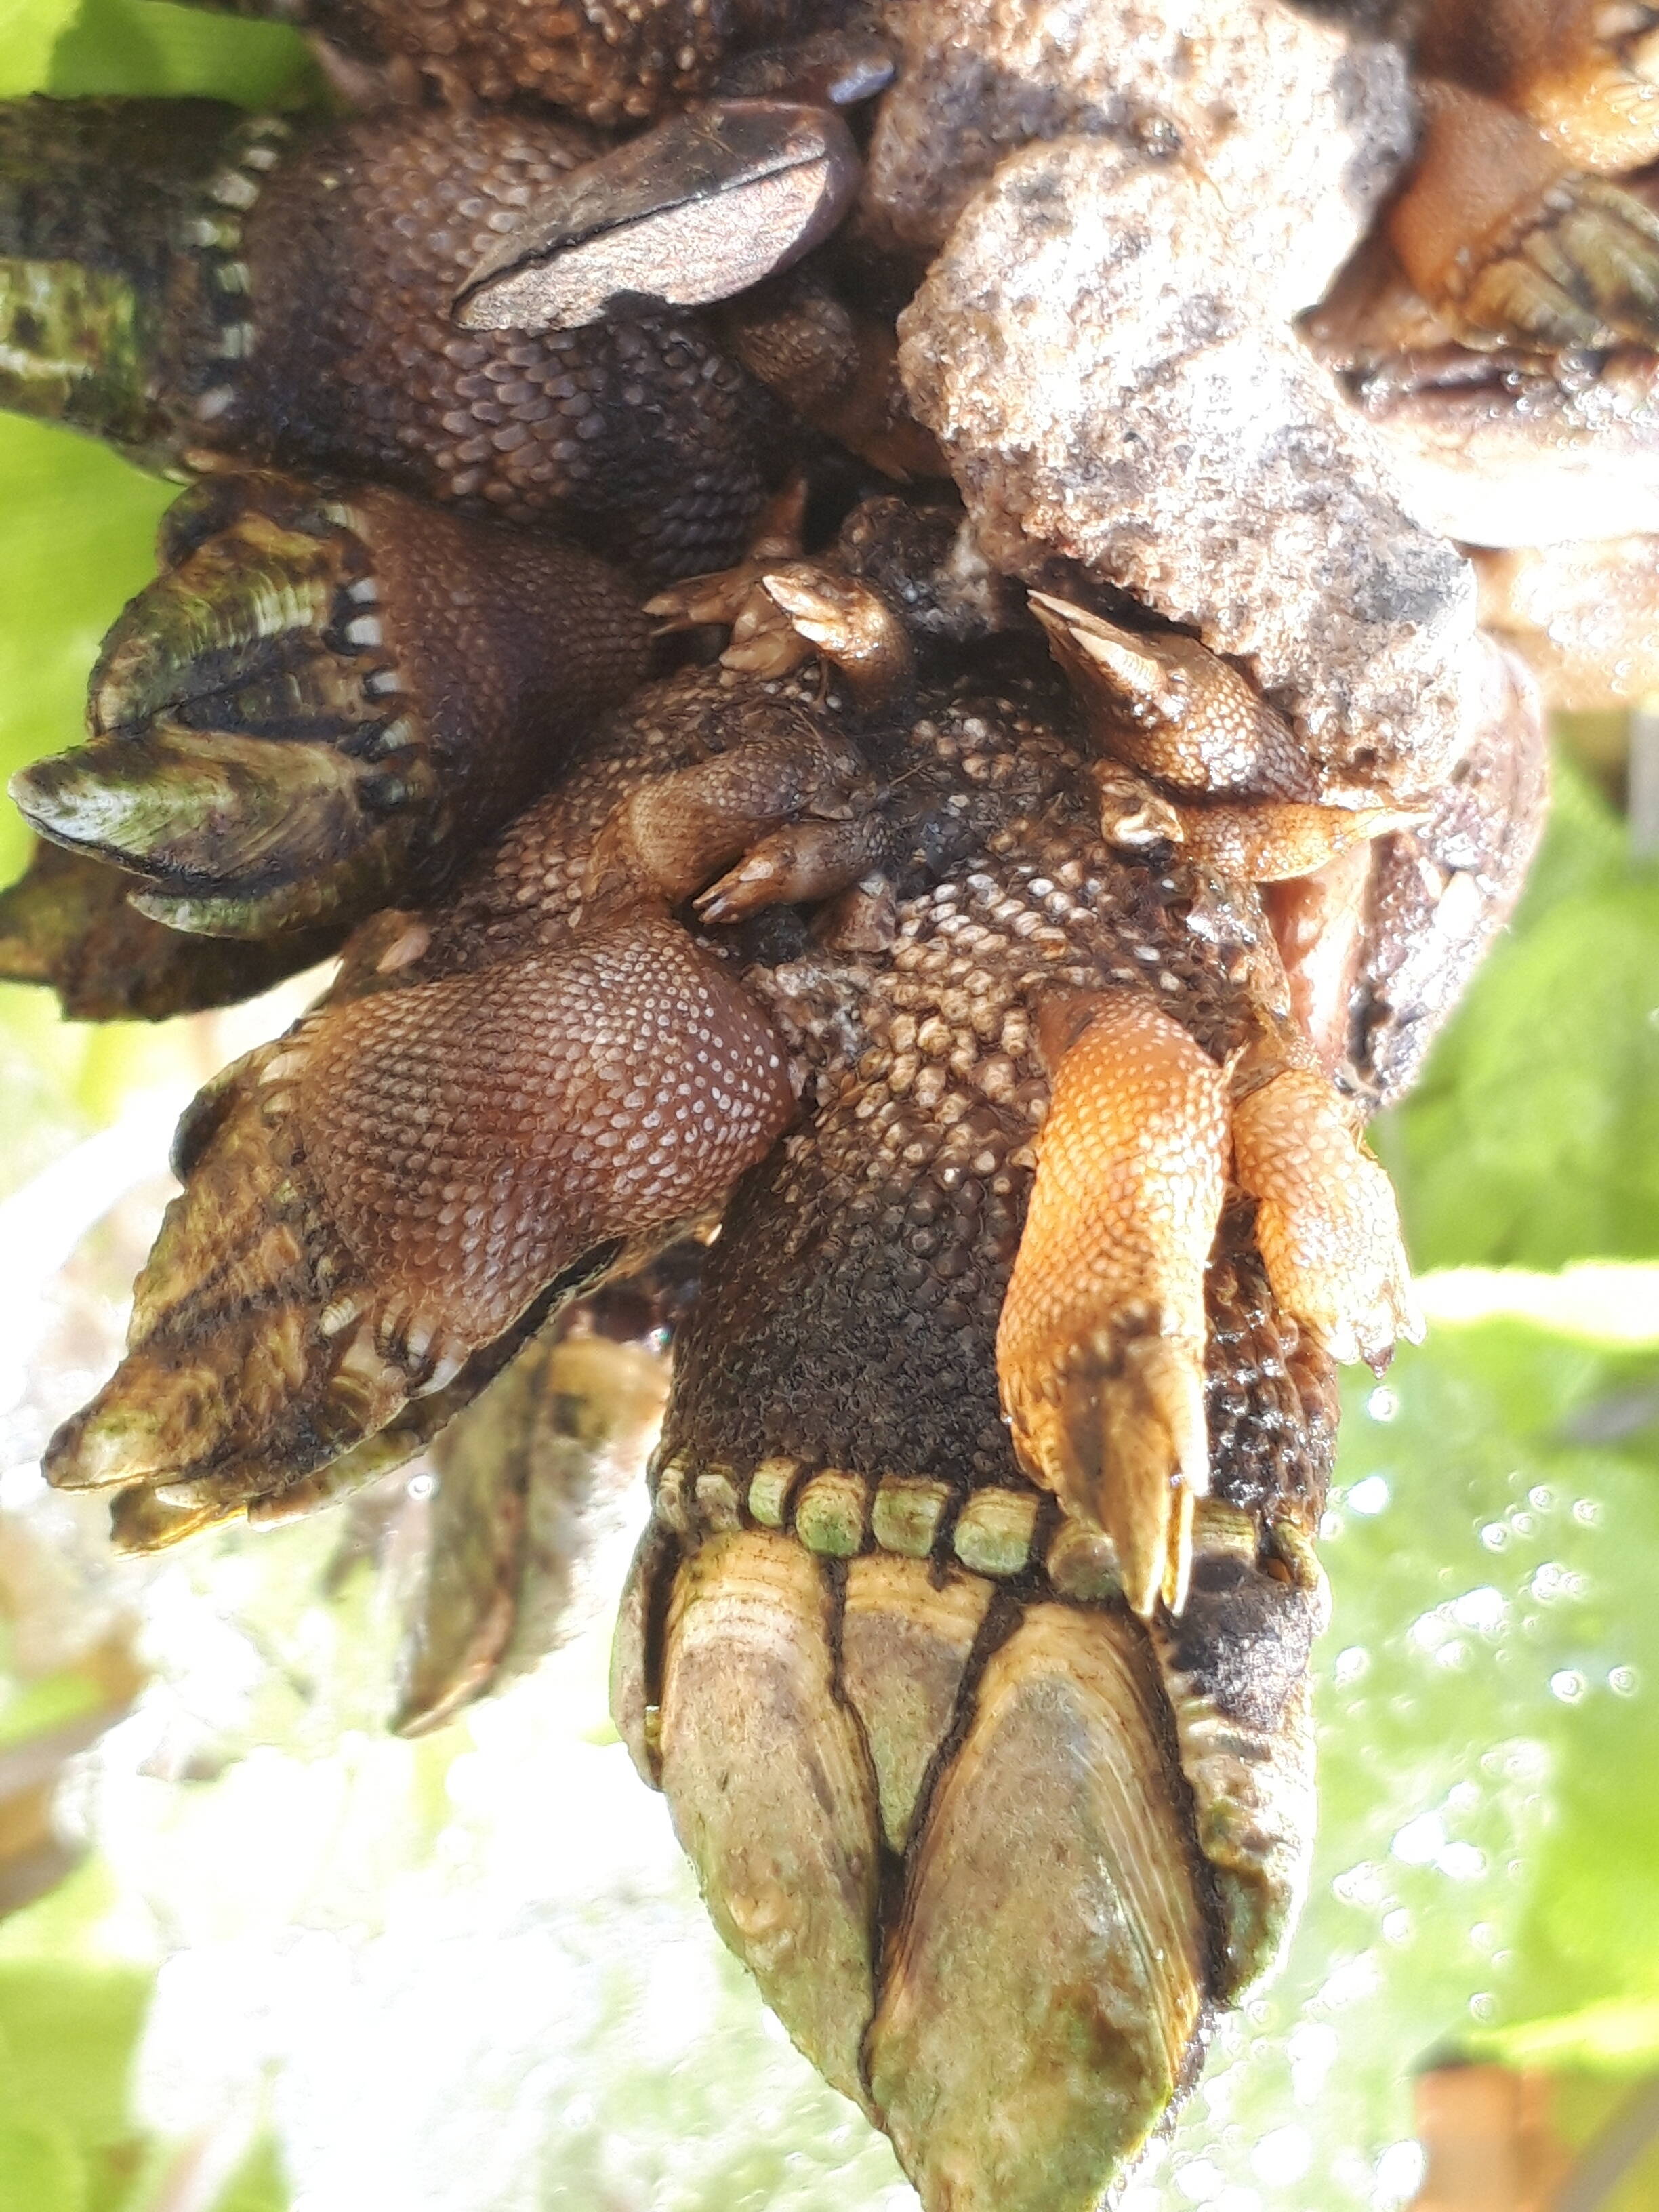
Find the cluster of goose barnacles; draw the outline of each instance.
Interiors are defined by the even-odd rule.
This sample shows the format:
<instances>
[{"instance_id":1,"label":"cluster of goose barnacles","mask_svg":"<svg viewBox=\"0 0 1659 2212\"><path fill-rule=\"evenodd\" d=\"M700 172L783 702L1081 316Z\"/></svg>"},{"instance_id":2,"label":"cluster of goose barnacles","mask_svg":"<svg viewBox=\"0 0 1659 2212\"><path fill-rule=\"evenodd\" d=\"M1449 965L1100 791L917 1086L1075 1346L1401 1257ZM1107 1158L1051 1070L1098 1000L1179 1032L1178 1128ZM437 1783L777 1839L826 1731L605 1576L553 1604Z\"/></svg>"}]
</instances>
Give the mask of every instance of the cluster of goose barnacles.
<instances>
[{"instance_id":1,"label":"cluster of goose barnacles","mask_svg":"<svg viewBox=\"0 0 1659 2212\"><path fill-rule=\"evenodd\" d=\"M88 1018L219 1005L337 952L335 980L292 1032L225 1071L179 1128L175 1200L139 1282L126 1359L50 1449L53 1481L112 1490L116 1541L144 1551L231 1518L278 1521L379 1479L457 1418L456 1499L520 1443L558 1334L585 1304L696 1255L697 1296L675 1295L675 1374L617 1649L615 1716L641 1774L665 1792L717 1923L803 2050L890 2135L930 2209L1091 2204L1197 2075L1212 2018L1270 1966L1297 1912L1314 1818L1306 1662L1326 1606L1313 1546L1334 1443L1334 1360L1384 1362L1417 1325L1392 1194L1358 1133L1404 1087L1518 890L1542 812L1541 698L1635 697L1659 677L1659 9L1614 0L1413 6L934 0L854 11L803 0L312 3L345 113L252 118L210 102L24 100L0 109L0 401L86 429L190 482L92 677L88 741L16 779L40 855L0 905L0 960ZM449 1710L473 1677L420 1690L410 1718Z\"/></svg>"}]
</instances>

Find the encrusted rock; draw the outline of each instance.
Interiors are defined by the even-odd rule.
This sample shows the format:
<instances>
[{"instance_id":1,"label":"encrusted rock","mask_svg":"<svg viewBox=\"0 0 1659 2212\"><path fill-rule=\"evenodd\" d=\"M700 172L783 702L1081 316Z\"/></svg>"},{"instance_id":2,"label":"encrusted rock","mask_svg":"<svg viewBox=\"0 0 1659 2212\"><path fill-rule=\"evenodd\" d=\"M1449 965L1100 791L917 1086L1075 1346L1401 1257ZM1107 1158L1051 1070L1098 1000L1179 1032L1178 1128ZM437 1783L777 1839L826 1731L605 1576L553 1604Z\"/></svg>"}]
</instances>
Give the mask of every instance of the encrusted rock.
<instances>
[{"instance_id":1,"label":"encrusted rock","mask_svg":"<svg viewBox=\"0 0 1659 2212\"><path fill-rule=\"evenodd\" d=\"M1358 785L1412 795L1443 779L1474 729L1480 676L1474 576L1453 548L1409 518L1378 444L1285 324L1281 288L1257 273L1262 229L1196 167L1150 158L1111 140L1069 137L1012 154L969 204L902 323L902 365L918 415L945 442L985 550L994 563L1035 580L1069 560L1245 664L1267 696L1291 717L1327 792Z\"/></svg>"},{"instance_id":2,"label":"encrusted rock","mask_svg":"<svg viewBox=\"0 0 1659 2212\"><path fill-rule=\"evenodd\" d=\"M942 244L970 198L1007 155L1031 143L1078 133L1160 158L1200 179L1249 230L1247 268L1217 273L1266 286L1289 315L1318 298L1389 190L1414 135L1403 57L1398 50L1269 0L887 0L888 28L902 56L896 87L886 96L872 146L865 200L867 213L891 238L929 252Z\"/></svg>"}]
</instances>

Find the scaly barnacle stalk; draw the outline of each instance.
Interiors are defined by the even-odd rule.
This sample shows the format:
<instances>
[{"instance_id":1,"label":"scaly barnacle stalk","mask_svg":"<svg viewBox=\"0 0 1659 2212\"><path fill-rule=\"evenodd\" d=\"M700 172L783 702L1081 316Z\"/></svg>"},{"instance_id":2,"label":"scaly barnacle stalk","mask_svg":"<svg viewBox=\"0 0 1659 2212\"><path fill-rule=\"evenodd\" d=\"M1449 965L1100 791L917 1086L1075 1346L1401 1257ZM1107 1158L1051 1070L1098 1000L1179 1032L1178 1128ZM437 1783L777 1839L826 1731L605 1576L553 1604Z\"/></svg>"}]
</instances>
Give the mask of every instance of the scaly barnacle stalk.
<instances>
[{"instance_id":1,"label":"scaly barnacle stalk","mask_svg":"<svg viewBox=\"0 0 1659 2212\"><path fill-rule=\"evenodd\" d=\"M514 520L557 522L666 577L735 556L781 453L781 418L759 387L685 314L631 317L571 332L458 334L448 311L457 285L525 205L600 149L584 126L533 116L398 111L334 125L247 117L210 102L33 100L0 105L0 264L9 330L3 400L105 434L152 463L176 467L201 448L393 483L431 498L482 503Z\"/></svg>"},{"instance_id":2,"label":"scaly barnacle stalk","mask_svg":"<svg viewBox=\"0 0 1659 2212\"><path fill-rule=\"evenodd\" d=\"M352 921L383 905L432 897L471 851L554 779L573 743L644 673L646 622L623 577L592 556L546 538L449 514L376 487L316 487L262 471L214 475L185 496L163 526L164 574L130 605L106 639L90 684L91 744L19 773L11 794L41 833L131 873L138 910L179 929L258 937Z\"/></svg>"},{"instance_id":3,"label":"scaly barnacle stalk","mask_svg":"<svg viewBox=\"0 0 1659 2212\"><path fill-rule=\"evenodd\" d=\"M628 1247L702 1212L768 1144L793 1109L779 1051L758 1009L673 923L647 912L622 915L554 953L332 1005L228 1073L185 1120L176 1164L185 1182L137 1287L127 1360L88 1408L58 1432L47 1457L52 1480L71 1487L148 1483L165 1504L240 1506L311 1474L394 1420L412 1397L441 1390L507 1334L551 1286L585 1288Z\"/></svg>"}]
</instances>

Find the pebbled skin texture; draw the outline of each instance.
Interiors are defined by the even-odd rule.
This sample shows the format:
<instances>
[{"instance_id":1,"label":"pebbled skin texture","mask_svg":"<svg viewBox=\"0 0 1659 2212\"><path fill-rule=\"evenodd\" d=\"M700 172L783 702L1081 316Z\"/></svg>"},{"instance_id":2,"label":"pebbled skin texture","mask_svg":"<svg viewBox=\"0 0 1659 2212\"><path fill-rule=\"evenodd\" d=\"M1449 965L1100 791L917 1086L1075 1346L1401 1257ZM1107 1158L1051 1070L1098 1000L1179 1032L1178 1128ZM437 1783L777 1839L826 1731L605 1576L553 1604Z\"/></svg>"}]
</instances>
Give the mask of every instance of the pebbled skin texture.
<instances>
[{"instance_id":1,"label":"pebbled skin texture","mask_svg":"<svg viewBox=\"0 0 1659 2212\"><path fill-rule=\"evenodd\" d=\"M813 0L495 0L486 8L459 0L422 5L405 0L205 0L235 13L297 20L357 57L399 60L432 82L447 97L501 103L527 94L608 126L641 119L708 91L728 52L787 37L828 12Z\"/></svg>"},{"instance_id":2,"label":"pebbled skin texture","mask_svg":"<svg viewBox=\"0 0 1659 2212\"><path fill-rule=\"evenodd\" d=\"M664 578L733 559L784 453L781 410L689 313L624 319L562 333L461 332L448 319L452 295L503 226L601 142L576 123L507 112L391 112L320 128L254 117L207 101L33 100L0 106L0 249L46 260L80 251L131 289L131 309L105 306L121 377L14 402L37 404L173 466L194 448L378 479L422 495L572 532Z\"/></svg>"},{"instance_id":3,"label":"pebbled skin texture","mask_svg":"<svg viewBox=\"0 0 1659 2212\"><path fill-rule=\"evenodd\" d=\"M291 167L276 171L249 222L247 252L255 295L303 302L255 347L246 387L217 433L228 443L268 441L282 456L359 470L447 500L483 501L510 520L556 519L661 574L684 574L733 556L763 493L767 442L779 428L760 389L716 349L695 316L681 313L538 335L458 331L447 322L447 296L497 234L491 219L520 209L586 149L571 126L496 115L369 118L325 134Z\"/></svg>"}]
</instances>

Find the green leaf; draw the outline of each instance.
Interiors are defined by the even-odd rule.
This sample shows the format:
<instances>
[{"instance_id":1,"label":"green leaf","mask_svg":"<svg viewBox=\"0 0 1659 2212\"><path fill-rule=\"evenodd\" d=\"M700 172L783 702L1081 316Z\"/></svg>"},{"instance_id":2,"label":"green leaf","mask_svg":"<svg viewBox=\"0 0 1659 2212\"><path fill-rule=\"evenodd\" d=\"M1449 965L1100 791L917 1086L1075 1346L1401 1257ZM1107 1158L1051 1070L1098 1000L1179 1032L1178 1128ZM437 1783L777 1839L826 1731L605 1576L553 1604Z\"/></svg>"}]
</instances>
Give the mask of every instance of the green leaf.
<instances>
[{"instance_id":1,"label":"green leaf","mask_svg":"<svg viewBox=\"0 0 1659 2212\"><path fill-rule=\"evenodd\" d=\"M0 509L0 578L3 578L6 620L0 626L0 774L78 742L83 733L87 677L104 632L122 606L153 573L155 527L177 489L143 476L112 453L69 432L0 415L0 477L8 490ZM19 872L28 846L24 824L8 804L0 831L0 879Z\"/></svg>"},{"instance_id":2,"label":"green leaf","mask_svg":"<svg viewBox=\"0 0 1659 2212\"><path fill-rule=\"evenodd\" d=\"M125 1967L27 1960L0 1960L0 2030L11 2058L10 2118L49 2124L81 2150L95 2150L125 2142L133 2132L129 2110L128 2081L131 2063L150 1998L151 1976Z\"/></svg>"},{"instance_id":3,"label":"green leaf","mask_svg":"<svg viewBox=\"0 0 1659 2212\"><path fill-rule=\"evenodd\" d=\"M0 1749L15 1745L98 1710L106 1703L106 1694L99 1684L88 1675L71 1669L63 1669L20 1686L0 1704Z\"/></svg>"},{"instance_id":4,"label":"green leaf","mask_svg":"<svg viewBox=\"0 0 1659 2212\"><path fill-rule=\"evenodd\" d=\"M276 2138L266 2134L258 2139L214 2208L214 2212L288 2212L291 2195Z\"/></svg>"},{"instance_id":5,"label":"green leaf","mask_svg":"<svg viewBox=\"0 0 1659 2212\"><path fill-rule=\"evenodd\" d=\"M12 98L44 84L54 48L62 31L76 13L77 0L0 0L0 96Z\"/></svg>"},{"instance_id":6,"label":"green leaf","mask_svg":"<svg viewBox=\"0 0 1659 2212\"><path fill-rule=\"evenodd\" d=\"M1573 2013L1518 2023L1469 2039L1470 2053L1520 2068L1582 2071L1638 2076L1659 2070L1659 1996L1653 1999L1614 1999L1588 2005Z\"/></svg>"},{"instance_id":7,"label":"green leaf","mask_svg":"<svg viewBox=\"0 0 1659 2212\"><path fill-rule=\"evenodd\" d=\"M56 2130L0 2122L0 2212L84 2212L88 2203L88 2182L85 2164L66 2136Z\"/></svg>"},{"instance_id":8,"label":"green leaf","mask_svg":"<svg viewBox=\"0 0 1659 2212\"><path fill-rule=\"evenodd\" d=\"M1620 2033L1632 2070L1650 2055L1642 2039L1659 2015L1659 1611L1650 1590L1659 1547L1659 1341L1609 1348L1573 1326L1568 1281L1525 1276L1425 1284L1427 1304L1480 1316L1437 1323L1425 1346L1402 1353L1382 1389L1364 1380L1348 1389L1338 1481L1322 1548L1332 1583L1333 1626L1316 1651L1322 1824L1309 1904L1284 1975L1222 2040L1240 2054L1231 2069L1215 2063L1173 2147L1177 2161L1209 2157L1233 2179L1257 2180L1232 2143L1291 2125L1304 2135L1308 2169L1263 2199L1276 2212L1369 2203L1376 2158L1411 2132L1410 2070L1432 2057L1484 2049L1526 2028L1579 2063L1599 2031L1607 2071ZM1620 1278L1634 1315L1659 1336L1659 1267ZM1509 1310L1553 1312L1565 1326L1542 1326ZM1586 1275L1588 1319L1607 1282ZM1574 2040L1562 2022L1595 2007ZM1172 2212L1185 2202L1177 2185L1158 2199Z\"/></svg>"},{"instance_id":9,"label":"green leaf","mask_svg":"<svg viewBox=\"0 0 1659 2212\"><path fill-rule=\"evenodd\" d=\"M53 94L206 94L256 108L294 106L316 100L319 90L319 75L298 33L280 25L245 21L154 0L83 0L76 19L58 40L47 84Z\"/></svg>"},{"instance_id":10,"label":"green leaf","mask_svg":"<svg viewBox=\"0 0 1659 2212\"><path fill-rule=\"evenodd\" d=\"M1377 1146L1396 1181L1414 1262L1422 1269L1477 1263L1549 1267L1586 1255L1646 1256L1659 1253L1659 869L1627 858L1621 826L1577 775L1559 770L1555 814L1538 871L1512 934L1499 945L1436 1052L1415 1097L1377 1127Z\"/></svg>"}]
</instances>

